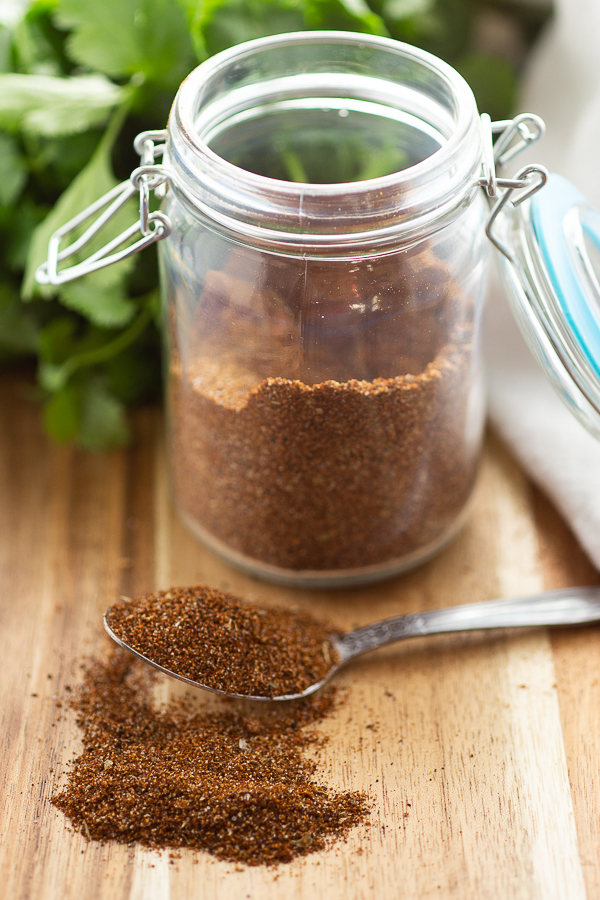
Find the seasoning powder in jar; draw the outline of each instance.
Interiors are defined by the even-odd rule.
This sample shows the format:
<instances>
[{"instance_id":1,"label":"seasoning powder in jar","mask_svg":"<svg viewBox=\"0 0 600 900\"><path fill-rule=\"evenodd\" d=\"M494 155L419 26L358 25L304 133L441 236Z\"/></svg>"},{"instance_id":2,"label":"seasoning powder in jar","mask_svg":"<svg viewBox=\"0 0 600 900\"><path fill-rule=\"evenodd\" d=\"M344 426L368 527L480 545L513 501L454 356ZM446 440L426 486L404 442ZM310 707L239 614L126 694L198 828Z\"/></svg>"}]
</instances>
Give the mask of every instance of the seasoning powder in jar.
<instances>
[{"instance_id":1,"label":"seasoning powder in jar","mask_svg":"<svg viewBox=\"0 0 600 900\"><path fill-rule=\"evenodd\" d=\"M172 174L163 209L174 227L159 247L166 302L169 369L168 398L172 478L180 514L199 537L227 559L260 576L296 584L333 585L382 578L427 558L457 531L474 484L485 417L477 332L488 254L483 225L487 208L480 188L481 140L477 109L470 88L454 70L422 51L385 39L339 33L278 35L227 51L201 65L182 85L170 116L167 166ZM285 180L285 161L301 161L306 182ZM374 164L344 169L343 157ZM301 178L296 164L287 177Z\"/></svg>"},{"instance_id":2,"label":"seasoning powder in jar","mask_svg":"<svg viewBox=\"0 0 600 900\"><path fill-rule=\"evenodd\" d=\"M365 350L369 355L358 374L407 370L404 375L315 382L265 375L273 369L257 344L251 365L246 365L235 350L212 359L200 351L184 370L174 358L171 373L172 463L177 495L184 512L217 540L238 553L286 570L354 570L411 557L452 529L471 492L477 468L477 454L464 444L471 393L465 387L473 376L474 307L435 261L421 271L422 259L411 269L406 259L387 290L400 311L377 328L376 316ZM311 367L352 369L341 347L326 345ZM392 260L369 263L369 279L391 268ZM232 307L222 280L220 299L224 315ZM426 297L423 307L406 308L415 295ZM379 290L385 294L385 283L378 279Z\"/></svg>"}]
</instances>

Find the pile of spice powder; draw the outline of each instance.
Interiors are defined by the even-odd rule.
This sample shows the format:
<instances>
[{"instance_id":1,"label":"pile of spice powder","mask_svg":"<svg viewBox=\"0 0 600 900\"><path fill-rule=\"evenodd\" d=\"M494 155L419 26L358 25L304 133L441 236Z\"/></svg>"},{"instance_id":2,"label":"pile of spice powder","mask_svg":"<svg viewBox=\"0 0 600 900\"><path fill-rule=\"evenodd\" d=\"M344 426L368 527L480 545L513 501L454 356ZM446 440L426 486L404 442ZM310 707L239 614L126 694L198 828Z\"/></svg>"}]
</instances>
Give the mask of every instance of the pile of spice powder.
<instances>
[{"instance_id":1,"label":"pile of spice powder","mask_svg":"<svg viewBox=\"0 0 600 900\"><path fill-rule=\"evenodd\" d=\"M83 752L73 761L66 785L51 801L70 819L73 826L90 840L138 843L153 849L188 848L207 852L220 859L253 866L284 863L329 846L367 818L371 804L367 796L358 792L336 791L316 780L317 763L304 757L305 750L324 741L310 726L331 713L336 704L332 691L249 717L237 711L200 712L185 698L156 711L152 704L152 670L119 648L104 662L96 661L87 668L82 686L72 700L83 735Z\"/></svg>"},{"instance_id":2,"label":"pile of spice powder","mask_svg":"<svg viewBox=\"0 0 600 900\"><path fill-rule=\"evenodd\" d=\"M181 375L173 374L171 388L173 474L180 506L187 520L204 539L216 538L221 547L286 570L325 570L356 569L401 559L439 541L453 527L471 492L476 477L480 435L465 439L469 357L452 345L420 374L370 382L324 383L312 386L280 378L268 378L248 392L241 403L237 400L238 384L248 377L221 363L196 367L191 389L183 386Z\"/></svg>"},{"instance_id":3,"label":"pile of spice powder","mask_svg":"<svg viewBox=\"0 0 600 900\"><path fill-rule=\"evenodd\" d=\"M187 588L175 588L114 605L107 614L107 623L116 637L145 657L174 673L216 690L252 697L273 697L298 694L324 678L339 657L330 639L336 629L306 614L282 609L264 609L250 606L232 595L206 587L196 586Z\"/></svg>"},{"instance_id":4,"label":"pile of spice powder","mask_svg":"<svg viewBox=\"0 0 600 900\"><path fill-rule=\"evenodd\" d=\"M208 273L194 322L186 329L176 327L174 308L193 308L193 301L171 298L169 408L173 480L180 510L189 526L213 548L240 561L260 561L289 572L355 570L380 564L392 565L430 549L448 536L472 491L476 475L484 417L479 361L474 352L475 303L460 290L448 268L429 251L406 252L355 266L311 263L302 283L286 285L286 266L265 263L266 283L254 290L241 278L242 259L226 263L235 274ZM314 308L317 319L304 323L301 337L296 336L298 311ZM368 316L362 311L376 287L378 308ZM269 279L284 293L279 300Z\"/></svg>"}]
</instances>

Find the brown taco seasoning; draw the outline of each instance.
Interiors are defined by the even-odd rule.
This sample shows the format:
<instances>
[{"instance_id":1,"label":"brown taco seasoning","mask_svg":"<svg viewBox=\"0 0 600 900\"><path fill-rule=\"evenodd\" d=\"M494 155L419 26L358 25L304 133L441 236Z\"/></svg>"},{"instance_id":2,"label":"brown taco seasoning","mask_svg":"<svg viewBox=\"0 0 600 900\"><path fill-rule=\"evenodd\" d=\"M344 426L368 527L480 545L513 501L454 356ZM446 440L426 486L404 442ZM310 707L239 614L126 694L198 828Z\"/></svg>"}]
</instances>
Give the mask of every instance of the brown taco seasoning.
<instances>
[{"instance_id":1,"label":"brown taco seasoning","mask_svg":"<svg viewBox=\"0 0 600 900\"><path fill-rule=\"evenodd\" d=\"M51 800L68 817L74 827L88 840L138 844L157 849L187 849L207 852L220 859L254 866L283 864L347 838L351 829L367 819L371 803L361 792L335 790L318 778L318 763L304 755L309 748L318 749L324 740L313 726L336 709L335 693L330 689L306 700L283 704L283 709L262 709L252 715L230 701L211 712L186 697L157 708L152 699L154 677L150 668L118 648L105 660L88 664L83 681L72 702L83 737L83 750L71 765L66 784Z\"/></svg>"},{"instance_id":2,"label":"brown taco seasoning","mask_svg":"<svg viewBox=\"0 0 600 900\"><path fill-rule=\"evenodd\" d=\"M218 691L254 697L295 696L323 679L340 657L331 641L334 628L303 613L275 608L258 608L247 604L232 595L201 586L186 588L174 588L131 601L118 602L107 612L106 621L115 636L144 657L177 675Z\"/></svg>"},{"instance_id":3,"label":"brown taco seasoning","mask_svg":"<svg viewBox=\"0 0 600 900\"><path fill-rule=\"evenodd\" d=\"M289 260L272 258L255 287L244 279L244 251L233 252L221 272L207 272L196 316L182 345L171 313L170 421L172 470L179 506L191 527L217 548L285 570L352 570L395 563L422 554L449 535L471 492L475 477L482 421L477 359L473 355L475 304L457 285L447 267L421 244L417 250L357 261L306 260L300 275Z\"/></svg>"}]
</instances>

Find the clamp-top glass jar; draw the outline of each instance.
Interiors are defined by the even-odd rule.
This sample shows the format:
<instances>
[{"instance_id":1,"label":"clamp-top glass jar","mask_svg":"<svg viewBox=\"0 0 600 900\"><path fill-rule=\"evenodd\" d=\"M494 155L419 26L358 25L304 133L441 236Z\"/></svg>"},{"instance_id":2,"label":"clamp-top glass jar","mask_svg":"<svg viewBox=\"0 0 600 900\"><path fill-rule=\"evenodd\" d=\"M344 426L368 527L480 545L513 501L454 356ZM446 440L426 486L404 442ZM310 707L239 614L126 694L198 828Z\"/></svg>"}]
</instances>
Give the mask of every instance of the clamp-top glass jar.
<instances>
[{"instance_id":1,"label":"clamp-top glass jar","mask_svg":"<svg viewBox=\"0 0 600 900\"><path fill-rule=\"evenodd\" d=\"M484 413L478 330L490 244L485 237L486 204L482 184L492 197L497 182L516 189L526 181L496 181L490 122L483 128L471 89L457 72L428 53L388 39L342 32L277 35L235 47L203 63L183 83L174 102L167 133L148 133L137 138L143 165L120 187L56 234L39 278L57 283L109 263L159 238L164 295L170 459L176 503L186 523L204 542L229 560L262 577L303 585L332 585L375 580L410 567L436 552L459 529L473 488L480 451ZM58 273L58 262L77 251L120 204L139 188L142 238L133 246L106 256L135 232L135 226L84 263ZM69 249L58 253L60 237L108 202L113 205ZM148 191L158 186L164 195L161 212L149 213ZM532 139L532 132L519 125L521 145ZM153 165L157 150L164 151L163 165Z\"/></svg>"},{"instance_id":2,"label":"clamp-top glass jar","mask_svg":"<svg viewBox=\"0 0 600 900\"><path fill-rule=\"evenodd\" d=\"M483 227L487 209L479 183L482 154L479 117L471 90L454 70L423 52L391 41L347 34L301 34L261 40L224 53L201 65L181 86L170 117L167 162L170 186L163 209L173 224L170 237L160 245L167 305L169 431L175 496L183 518L198 536L221 555L259 575L304 584L334 584L380 578L423 560L455 533L472 490L479 456L484 412L477 336L488 249Z\"/></svg>"}]
</instances>

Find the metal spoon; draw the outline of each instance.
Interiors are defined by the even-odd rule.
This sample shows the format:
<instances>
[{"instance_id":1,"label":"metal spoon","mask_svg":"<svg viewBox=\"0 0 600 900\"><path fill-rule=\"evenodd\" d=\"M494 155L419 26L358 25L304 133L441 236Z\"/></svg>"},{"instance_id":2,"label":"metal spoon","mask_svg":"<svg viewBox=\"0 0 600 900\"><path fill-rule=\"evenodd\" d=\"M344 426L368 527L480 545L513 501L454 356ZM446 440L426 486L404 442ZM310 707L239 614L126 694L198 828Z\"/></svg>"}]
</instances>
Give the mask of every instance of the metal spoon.
<instances>
[{"instance_id":1,"label":"metal spoon","mask_svg":"<svg viewBox=\"0 0 600 900\"><path fill-rule=\"evenodd\" d=\"M104 626L109 636L118 644L165 674L211 692L241 699L277 701L294 700L309 696L324 686L340 668L359 655L387 644L418 636L475 630L532 626L574 625L600 621L600 587L576 587L542 593L522 598L489 601L393 617L341 635L332 635L331 642L339 654L339 661L331 667L326 677L305 689L302 693L272 697L242 695L218 690L194 681L167 669L141 654L114 634L107 622L108 610L104 617Z\"/></svg>"}]
</instances>

